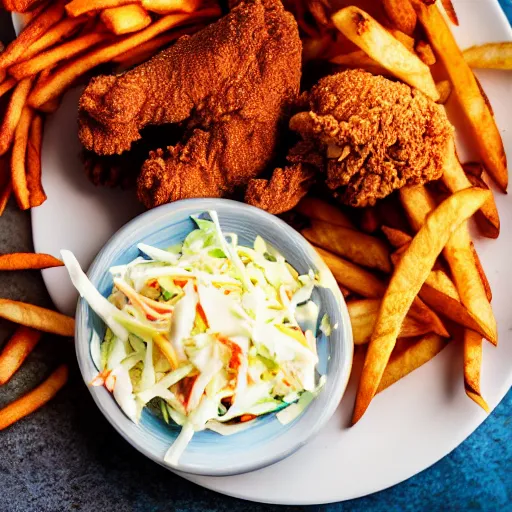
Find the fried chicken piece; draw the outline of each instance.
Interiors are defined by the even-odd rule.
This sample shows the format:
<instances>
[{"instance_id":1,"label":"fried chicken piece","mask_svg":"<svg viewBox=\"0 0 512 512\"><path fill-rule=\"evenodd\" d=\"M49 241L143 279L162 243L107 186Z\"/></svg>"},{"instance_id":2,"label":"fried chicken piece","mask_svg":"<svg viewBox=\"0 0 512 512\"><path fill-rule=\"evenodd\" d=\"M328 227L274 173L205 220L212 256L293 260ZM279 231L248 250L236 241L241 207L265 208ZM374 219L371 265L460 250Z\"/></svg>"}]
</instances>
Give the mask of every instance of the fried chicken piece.
<instances>
[{"instance_id":1,"label":"fried chicken piece","mask_svg":"<svg viewBox=\"0 0 512 512\"><path fill-rule=\"evenodd\" d=\"M250 181L245 194L245 201L249 204L260 208L272 214L279 214L293 209L307 193L312 183L315 174L312 168L305 164L298 163L288 167L275 169L270 180L264 179L254 179Z\"/></svg>"},{"instance_id":2,"label":"fried chicken piece","mask_svg":"<svg viewBox=\"0 0 512 512\"><path fill-rule=\"evenodd\" d=\"M120 76L101 76L91 81L81 98L79 109L79 135L84 147L100 155L119 154L130 149L132 143L141 137L140 132L145 126L185 122L185 135L179 144L154 151L143 165L138 181L138 197L148 208L183 198L228 196L260 174L274 157L280 129L286 125L290 104L298 95L301 70L301 44L295 19L285 12L279 0L253 0L242 3L225 17L192 36L183 36L176 44L145 63Z\"/></svg>"},{"instance_id":3,"label":"fried chicken piece","mask_svg":"<svg viewBox=\"0 0 512 512\"><path fill-rule=\"evenodd\" d=\"M317 163L323 159L327 185L343 203L357 207L375 204L377 200L406 185L419 184L440 178L448 142L454 131L442 107L433 102L422 93L402 83L394 82L361 70L349 70L321 79L309 94L309 111L296 114L290 121L290 128L299 133L307 144L295 151L293 162Z\"/></svg>"}]
</instances>

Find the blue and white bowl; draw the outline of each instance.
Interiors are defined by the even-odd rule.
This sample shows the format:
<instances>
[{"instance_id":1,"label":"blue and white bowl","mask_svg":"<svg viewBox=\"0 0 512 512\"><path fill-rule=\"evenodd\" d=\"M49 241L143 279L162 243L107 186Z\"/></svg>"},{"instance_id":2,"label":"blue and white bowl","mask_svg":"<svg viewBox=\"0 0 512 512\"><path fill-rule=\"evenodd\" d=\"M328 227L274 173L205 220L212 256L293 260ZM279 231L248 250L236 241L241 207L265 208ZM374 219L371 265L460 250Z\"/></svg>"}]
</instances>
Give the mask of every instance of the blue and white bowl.
<instances>
[{"instance_id":1,"label":"blue and white bowl","mask_svg":"<svg viewBox=\"0 0 512 512\"><path fill-rule=\"evenodd\" d=\"M330 271L312 247L302 236L281 220L259 209L235 201L219 199L190 199L165 205L142 214L130 222L115 234L96 257L88 273L89 278L105 297L110 294L113 284L109 268L115 265L126 264L140 255L136 245L141 242L163 248L180 243L195 226L190 217L209 210L217 210L223 231L238 233L240 245L252 246L256 236L260 235L280 252L299 273L305 273L310 269L322 272L324 282L332 284L327 288L316 288L311 298L320 306L320 319L326 312L336 327L328 337L320 332L317 342L319 359L318 370L327 377L325 386L299 417L283 426L273 414L259 417L251 428L226 437L210 431L197 432L178 463L172 466L164 462L164 455L179 433L180 427L168 425L161 419L145 409L139 425L134 424L121 410L110 393L103 387L88 387L94 399L104 415L125 439L141 452L156 462L170 469L200 475L221 476L238 474L259 469L285 458L307 443L333 415L344 393L350 374L353 352L353 343L350 322L345 302ZM105 326L81 298L77 306L76 325L76 352L84 381L89 384L98 372L91 350L91 340L103 338Z\"/></svg>"}]
</instances>

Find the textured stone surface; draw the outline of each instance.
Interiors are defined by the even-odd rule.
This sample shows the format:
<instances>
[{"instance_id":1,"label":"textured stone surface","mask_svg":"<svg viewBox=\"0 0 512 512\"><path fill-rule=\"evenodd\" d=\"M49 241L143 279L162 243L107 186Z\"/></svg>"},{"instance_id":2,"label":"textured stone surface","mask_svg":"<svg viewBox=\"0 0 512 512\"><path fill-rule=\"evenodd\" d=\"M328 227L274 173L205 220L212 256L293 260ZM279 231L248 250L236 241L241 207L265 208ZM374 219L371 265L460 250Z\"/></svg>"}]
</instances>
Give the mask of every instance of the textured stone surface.
<instances>
[{"instance_id":1,"label":"textured stone surface","mask_svg":"<svg viewBox=\"0 0 512 512\"><path fill-rule=\"evenodd\" d=\"M120 437L97 410L80 377L71 340L46 336L13 379L0 390L0 408L39 382L61 361L68 361L72 368L70 382L48 406L0 433L0 512L121 511L153 512L160 511L224 511L297 510L292 507L269 507L222 496L185 481L146 459ZM424 511L512 511L512 391L507 396L480 428L457 449L431 468L399 485L371 496L339 504L303 508L312 511ZM50 301L38 272L0 273L0 296L50 306ZM0 222L0 253L32 250L29 213L18 211L12 202ZM14 326L0 321L0 347ZM8 40L10 28L0 17L0 39ZM511 0L502 0L512 7Z\"/></svg>"}]
</instances>

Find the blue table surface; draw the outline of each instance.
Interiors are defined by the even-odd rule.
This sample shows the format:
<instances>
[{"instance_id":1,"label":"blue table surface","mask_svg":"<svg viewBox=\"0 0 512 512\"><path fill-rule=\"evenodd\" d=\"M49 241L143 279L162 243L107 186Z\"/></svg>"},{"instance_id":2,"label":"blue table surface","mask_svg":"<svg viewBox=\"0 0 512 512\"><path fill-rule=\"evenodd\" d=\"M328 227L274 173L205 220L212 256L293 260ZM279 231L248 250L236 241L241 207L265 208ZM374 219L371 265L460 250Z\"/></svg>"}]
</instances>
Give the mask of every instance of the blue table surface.
<instances>
[{"instance_id":1,"label":"blue table surface","mask_svg":"<svg viewBox=\"0 0 512 512\"><path fill-rule=\"evenodd\" d=\"M19 510L66 510L93 511L134 510L138 512L168 511L221 511L300 510L334 512L393 511L488 511L512 512L512 390L504 399L480 427L456 449L432 467L402 483L384 491L359 499L330 505L301 507L272 507L227 497L199 487L160 468L139 455L113 432L106 434L110 429L106 426L91 427L96 441L85 448L103 462L105 473L89 474L85 468L76 468L82 475L68 488L61 485L66 478L66 467L51 468L54 452L43 453L44 447L38 446L39 459L46 459L38 469L21 454L17 446L6 437L7 461L1 472L0 512ZM61 439L69 453L68 465L81 465L78 455L82 450L79 440L68 448L64 439ZM27 477L34 485L33 489L19 486L20 474L33 473ZM512 22L512 0L499 0L508 17ZM27 426L26 436L34 435ZM129 468L124 467L130 458Z\"/></svg>"}]
</instances>

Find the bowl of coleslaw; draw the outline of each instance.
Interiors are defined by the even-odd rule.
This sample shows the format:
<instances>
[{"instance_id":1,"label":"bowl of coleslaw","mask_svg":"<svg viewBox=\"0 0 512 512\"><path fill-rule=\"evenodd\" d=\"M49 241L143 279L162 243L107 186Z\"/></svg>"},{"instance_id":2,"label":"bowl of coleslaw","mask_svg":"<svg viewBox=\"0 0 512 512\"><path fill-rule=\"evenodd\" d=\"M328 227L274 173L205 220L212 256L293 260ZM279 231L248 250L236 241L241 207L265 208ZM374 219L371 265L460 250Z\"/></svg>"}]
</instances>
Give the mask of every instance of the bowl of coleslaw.
<instances>
[{"instance_id":1,"label":"bowl of coleslaw","mask_svg":"<svg viewBox=\"0 0 512 512\"><path fill-rule=\"evenodd\" d=\"M86 275L72 253L63 249L62 257L72 281L80 295L76 317L76 351L82 375L99 409L119 432L139 451L169 469L203 475L232 475L259 469L287 457L306 443L332 416L344 393L352 366L353 345L350 323L344 299L330 271L313 248L300 234L276 217L254 207L223 199L191 199L165 205L140 215L119 230L101 250Z\"/></svg>"}]
</instances>

